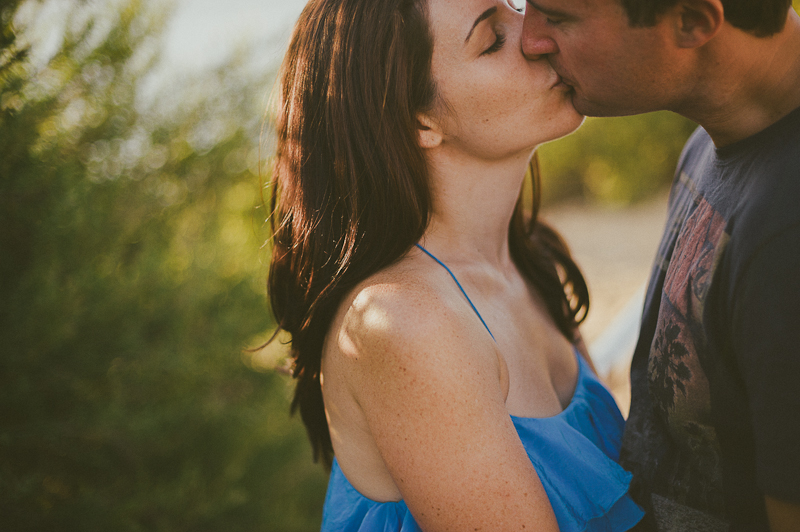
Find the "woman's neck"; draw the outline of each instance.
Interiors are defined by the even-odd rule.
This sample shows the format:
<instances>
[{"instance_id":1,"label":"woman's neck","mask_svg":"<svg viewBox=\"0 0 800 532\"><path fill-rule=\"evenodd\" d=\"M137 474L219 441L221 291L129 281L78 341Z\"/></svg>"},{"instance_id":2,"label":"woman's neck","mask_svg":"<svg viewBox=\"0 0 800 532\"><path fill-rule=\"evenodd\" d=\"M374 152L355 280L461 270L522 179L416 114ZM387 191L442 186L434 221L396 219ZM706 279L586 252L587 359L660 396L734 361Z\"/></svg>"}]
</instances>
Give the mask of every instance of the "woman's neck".
<instances>
[{"instance_id":1,"label":"woman's neck","mask_svg":"<svg viewBox=\"0 0 800 532\"><path fill-rule=\"evenodd\" d=\"M518 154L504 159L486 161L460 154L450 155L444 149L428 155L433 206L430 223L422 240L422 244L453 260L481 261L501 267L508 266L511 262L508 241L509 224L519 195L531 153Z\"/></svg>"}]
</instances>

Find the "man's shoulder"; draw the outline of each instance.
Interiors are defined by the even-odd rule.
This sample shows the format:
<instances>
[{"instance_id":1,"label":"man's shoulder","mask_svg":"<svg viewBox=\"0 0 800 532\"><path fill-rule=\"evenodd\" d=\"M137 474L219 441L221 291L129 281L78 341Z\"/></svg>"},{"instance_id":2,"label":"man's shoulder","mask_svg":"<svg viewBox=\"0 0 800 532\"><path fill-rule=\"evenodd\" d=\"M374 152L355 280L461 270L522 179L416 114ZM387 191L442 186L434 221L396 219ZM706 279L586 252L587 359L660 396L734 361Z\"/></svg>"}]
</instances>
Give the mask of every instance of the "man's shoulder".
<instances>
[{"instance_id":1,"label":"man's shoulder","mask_svg":"<svg viewBox=\"0 0 800 532\"><path fill-rule=\"evenodd\" d=\"M680 169L703 156L706 156L713 152L714 148L713 141L706 131L702 126L698 126L690 136L684 146L679 160L678 167Z\"/></svg>"},{"instance_id":2,"label":"man's shoulder","mask_svg":"<svg viewBox=\"0 0 800 532\"><path fill-rule=\"evenodd\" d=\"M715 147L710 137L702 127L697 128L685 145L678 167L671 197L671 215L684 216L697 205L706 202L726 221L726 232L733 240L742 239L756 246L765 239L800 221L800 211L796 208L800 199L800 108L763 131L738 143L720 148Z\"/></svg>"}]
</instances>

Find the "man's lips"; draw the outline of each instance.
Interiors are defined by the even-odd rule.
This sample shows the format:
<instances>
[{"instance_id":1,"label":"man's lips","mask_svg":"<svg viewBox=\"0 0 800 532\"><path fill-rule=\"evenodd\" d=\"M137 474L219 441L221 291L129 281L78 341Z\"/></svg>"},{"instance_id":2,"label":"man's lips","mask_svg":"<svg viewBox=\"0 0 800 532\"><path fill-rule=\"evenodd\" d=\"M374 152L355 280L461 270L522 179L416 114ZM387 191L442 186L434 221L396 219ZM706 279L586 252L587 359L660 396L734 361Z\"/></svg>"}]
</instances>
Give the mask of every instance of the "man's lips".
<instances>
[{"instance_id":1,"label":"man's lips","mask_svg":"<svg viewBox=\"0 0 800 532\"><path fill-rule=\"evenodd\" d=\"M563 79L560 75L557 75L556 81L555 82L552 86L551 88L567 88L572 89L572 85L568 82Z\"/></svg>"},{"instance_id":2,"label":"man's lips","mask_svg":"<svg viewBox=\"0 0 800 532\"><path fill-rule=\"evenodd\" d=\"M557 65L553 63L555 58L550 58L550 65L557 77L556 81L552 87L554 88L560 86L566 86L571 89L574 89L574 84L571 79L567 78L563 75Z\"/></svg>"}]
</instances>

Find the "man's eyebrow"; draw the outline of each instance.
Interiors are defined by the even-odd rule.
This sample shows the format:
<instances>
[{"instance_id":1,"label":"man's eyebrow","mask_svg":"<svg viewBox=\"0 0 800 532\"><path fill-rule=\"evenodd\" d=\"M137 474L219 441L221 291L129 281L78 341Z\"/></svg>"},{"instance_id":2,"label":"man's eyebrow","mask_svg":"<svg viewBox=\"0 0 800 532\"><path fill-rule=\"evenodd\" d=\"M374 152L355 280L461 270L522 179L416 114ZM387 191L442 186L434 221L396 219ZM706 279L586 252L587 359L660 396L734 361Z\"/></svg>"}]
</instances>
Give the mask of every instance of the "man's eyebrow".
<instances>
[{"instance_id":1,"label":"man's eyebrow","mask_svg":"<svg viewBox=\"0 0 800 532\"><path fill-rule=\"evenodd\" d=\"M495 6L490 8L485 11L476 19L465 40L465 43L468 42L478 24L484 20L485 20L493 15L497 12L497 7Z\"/></svg>"},{"instance_id":2,"label":"man's eyebrow","mask_svg":"<svg viewBox=\"0 0 800 532\"><path fill-rule=\"evenodd\" d=\"M556 17L565 17L566 13L538 5L534 0L526 0L529 6L546 15Z\"/></svg>"}]
</instances>

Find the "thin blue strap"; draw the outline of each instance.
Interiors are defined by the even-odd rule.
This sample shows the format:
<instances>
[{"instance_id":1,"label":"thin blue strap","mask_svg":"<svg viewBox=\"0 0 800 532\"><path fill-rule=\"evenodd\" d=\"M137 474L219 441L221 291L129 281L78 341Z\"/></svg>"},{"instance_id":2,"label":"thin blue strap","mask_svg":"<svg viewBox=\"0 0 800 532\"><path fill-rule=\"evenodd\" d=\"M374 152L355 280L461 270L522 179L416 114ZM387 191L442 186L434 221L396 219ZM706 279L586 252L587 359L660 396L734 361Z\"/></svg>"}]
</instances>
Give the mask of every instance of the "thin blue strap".
<instances>
[{"instance_id":1,"label":"thin blue strap","mask_svg":"<svg viewBox=\"0 0 800 532\"><path fill-rule=\"evenodd\" d=\"M489 333L492 339L496 341L491 331L463 288L456 277L446 265L435 256L418 243L417 242L416 246L426 254L433 259L447 271L463 294L473 310Z\"/></svg>"}]
</instances>

